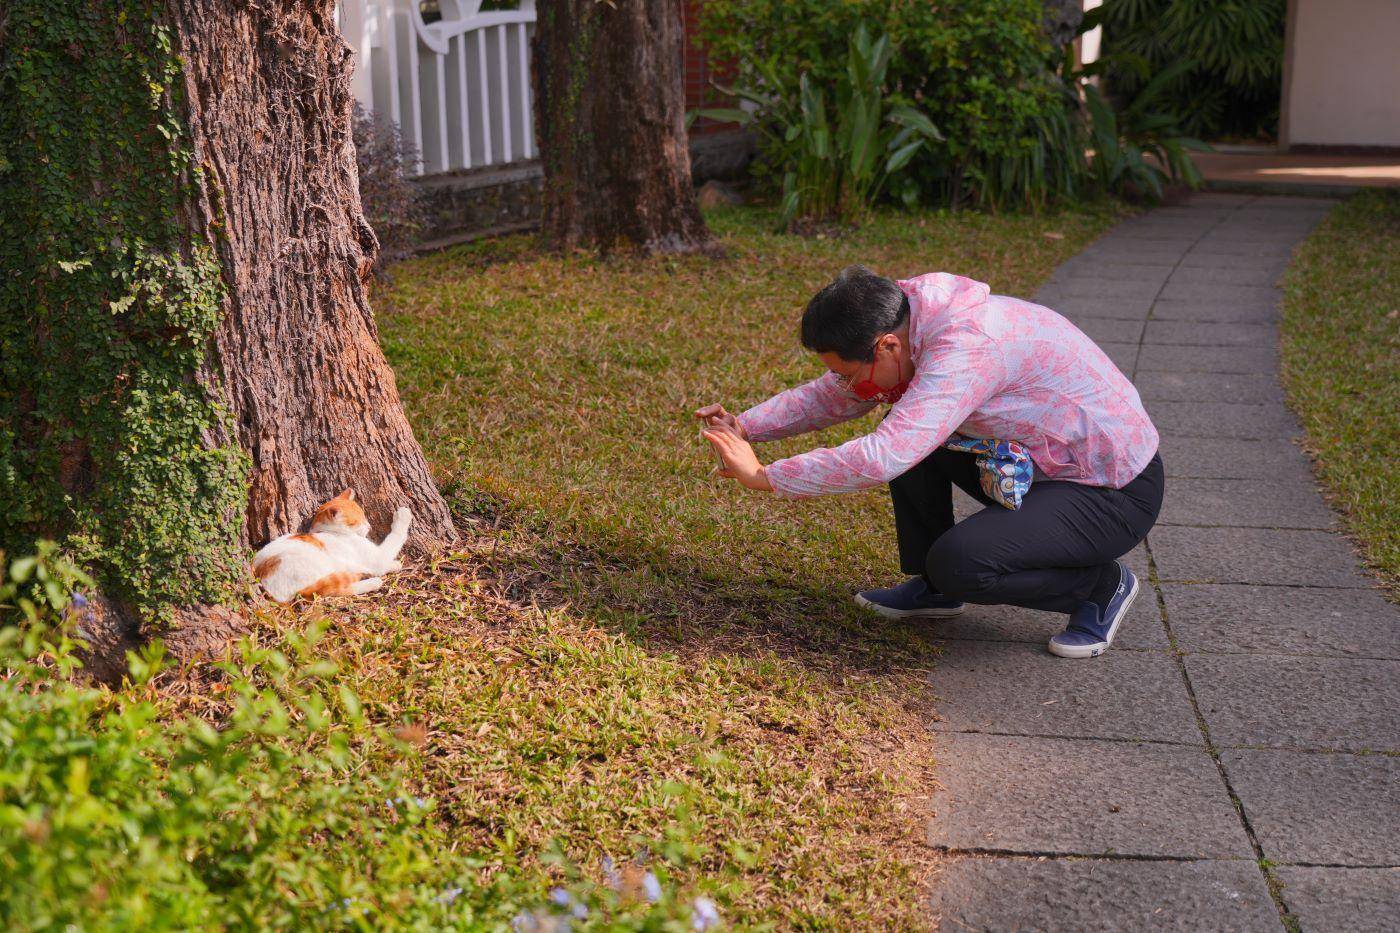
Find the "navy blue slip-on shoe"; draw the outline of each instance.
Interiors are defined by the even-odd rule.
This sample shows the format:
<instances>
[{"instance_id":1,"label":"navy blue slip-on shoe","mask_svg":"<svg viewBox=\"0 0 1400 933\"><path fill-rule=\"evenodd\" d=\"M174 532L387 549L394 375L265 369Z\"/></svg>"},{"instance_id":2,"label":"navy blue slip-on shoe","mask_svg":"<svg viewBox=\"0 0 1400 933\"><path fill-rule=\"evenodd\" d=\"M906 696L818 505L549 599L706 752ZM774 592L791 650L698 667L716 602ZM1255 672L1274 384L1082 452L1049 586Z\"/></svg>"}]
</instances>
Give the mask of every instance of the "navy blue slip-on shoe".
<instances>
[{"instance_id":1,"label":"navy blue slip-on shoe","mask_svg":"<svg viewBox=\"0 0 1400 933\"><path fill-rule=\"evenodd\" d=\"M1097 657L1107 650L1139 591L1139 584L1135 574L1119 561L1120 578L1118 585L1105 608L1091 601L1083 602L1072 614L1065 630L1051 637L1048 644L1049 652L1061 657L1076 659Z\"/></svg>"},{"instance_id":2,"label":"navy blue slip-on shoe","mask_svg":"<svg viewBox=\"0 0 1400 933\"><path fill-rule=\"evenodd\" d=\"M857 603L883 616L894 619L919 617L930 618L950 618L961 614L965 608L962 602L950 599L930 587L922 576L911 578L904 583L891 588L869 590L858 593L855 597Z\"/></svg>"}]
</instances>

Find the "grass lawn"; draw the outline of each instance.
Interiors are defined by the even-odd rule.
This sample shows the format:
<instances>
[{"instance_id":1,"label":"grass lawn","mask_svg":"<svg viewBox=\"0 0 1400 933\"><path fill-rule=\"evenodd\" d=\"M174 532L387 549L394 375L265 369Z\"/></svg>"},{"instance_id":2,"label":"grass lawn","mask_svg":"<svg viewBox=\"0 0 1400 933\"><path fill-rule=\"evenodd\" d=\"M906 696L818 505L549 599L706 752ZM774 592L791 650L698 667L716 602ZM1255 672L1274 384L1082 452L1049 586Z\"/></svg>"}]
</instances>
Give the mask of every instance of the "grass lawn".
<instances>
[{"instance_id":1,"label":"grass lawn","mask_svg":"<svg viewBox=\"0 0 1400 933\"><path fill-rule=\"evenodd\" d=\"M546 873L536 858L551 839L560 839L569 858L593 874L604 853L624 860L643 846L666 857L679 890L713 895L727 920L753 925L900 928L921 926L917 889L937 864L923 840L923 806L934 768L923 722L932 706L932 650L912 628L865 618L850 603L853 589L896 580L891 518L883 491L794 504L707 479L713 460L689 412L715 400L738 410L821 370L796 342L796 322L807 297L841 267L856 260L898 277L939 269L973 275L1003 293L1026 294L1113 220L1110 207L1035 217L937 213L883 215L845 239L803 239L771 234L772 213L743 207L709 215L728 257L612 261L538 254L526 237L484 241L399 265L374 304L410 419L469 536L461 552L398 576L371 600L316 606L333 627L326 643L376 719L413 724L424 744L415 774L461 852ZM868 431L871 421L760 449L767 459Z\"/></svg>"},{"instance_id":2,"label":"grass lawn","mask_svg":"<svg viewBox=\"0 0 1400 933\"><path fill-rule=\"evenodd\" d=\"M1384 580L1393 598L1400 595L1400 523L1396 519L1396 502L1400 500L1400 190L1366 191L1336 208L1299 248L1285 276L1282 336L1282 378L1292 407L1301 419L1320 475L1363 550L1369 564Z\"/></svg>"}]
</instances>

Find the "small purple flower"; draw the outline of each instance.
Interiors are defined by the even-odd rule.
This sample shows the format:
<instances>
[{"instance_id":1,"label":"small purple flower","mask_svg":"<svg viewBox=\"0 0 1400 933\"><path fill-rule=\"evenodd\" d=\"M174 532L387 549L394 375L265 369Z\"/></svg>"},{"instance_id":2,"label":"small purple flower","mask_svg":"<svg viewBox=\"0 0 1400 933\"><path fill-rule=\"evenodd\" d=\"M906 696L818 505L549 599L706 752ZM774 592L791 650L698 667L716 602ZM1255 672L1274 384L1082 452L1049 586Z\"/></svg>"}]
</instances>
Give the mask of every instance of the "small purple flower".
<instances>
[{"instance_id":1,"label":"small purple flower","mask_svg":"<svg viewBox=\"0 0 1400 933\"><path fill-rule=\"evenodd\" d=\"M602 860L601 865L603 871L606 884L612 889L617 890L621 888L621 877L620 873L615 866L613 859L609 856L605 855Z\"/></svg>"},{"instance_id":2,"label":"small purple flower","mask_svg":"<svg viewBox=\"0 0 1400 933\"><path fill-rule=\"evenodd\" d=\"M74 606L79 609L86 609L89 605L89 601L81 592L74 590L71 594L71 601Z\"/></svg>"},{"instance_id":3,"label":"small purple flower","mask_svg":"<svg viewBox=\"0 0 1400 933\"><path fill-rule=\"evenodd\" d=\"M463 892L463 888L459 887L451 887L444 890L436 899L439 902L445 904L452 904Z\"/></svg>"},{"instance_id":4,"label":"small purple flower","mask_svg":"<svg viewBox=\"0 0 1400 933\"><path fill-rule=\"evenodd\" d=\"M643 889L648 900L652 903L656 903L661 900L662 892L660 884L655 874L647 871L642 880Z\"/></svg>"},{"instance_id":5,"label":"small purple flower","mask_svg":"<svg viewBox=\"0 0 1400 933\"><path fill-rule=\"evenodd\" d=\"M708 898L701 896L695 898L692 904L692 929L698 933L702 933L721 922L716 905Z\"/></svg>"},{"instance_id":6,"label":"small purple flower","mask_svg":"<svg viewBox=\"0 0 1400 933\"><path fill-rule=\"evenodd\" d=\"M570 892L563 888L557 887L550 891L549 897L553 904L561 908L566 908L575 919L583 920L588 916L588 908Z\"/></svg>"},{"instance_id":7,"label":"small purple flower","mask_svg":"<svg viewBox=\"0 0 1400 933\"><path fill-rule=\"evenodd\" d=\"M418 809L426 809L428 805L428 800L420 797L415 797L398 796L385 801L385 805L389 810L397 812L399 806L402 805L407 809L417 808Z\"/></svg>"}]
</instances>

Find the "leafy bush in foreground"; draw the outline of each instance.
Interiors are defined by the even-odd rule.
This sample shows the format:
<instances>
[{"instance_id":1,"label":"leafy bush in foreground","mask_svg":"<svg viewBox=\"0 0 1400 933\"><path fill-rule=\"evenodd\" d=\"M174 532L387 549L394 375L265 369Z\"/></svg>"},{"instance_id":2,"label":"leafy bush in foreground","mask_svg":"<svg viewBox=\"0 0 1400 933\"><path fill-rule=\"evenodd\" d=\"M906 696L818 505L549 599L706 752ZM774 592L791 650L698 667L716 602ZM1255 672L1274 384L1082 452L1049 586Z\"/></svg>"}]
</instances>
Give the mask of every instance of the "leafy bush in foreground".
<instances>
[{"instance_id":1,"label":"leafy bush in foreground","mask_svg":"<svg viewBox=\"0 0 1400 933\"><path fill-rule=\"evenodd\" d=\"M130 660L131 681L119 692L84 686L72 680L85 598L65 588L86 579L45 544L38 555L16 560L0 583L0 621L0 663L0 924L7 928L42 929L69 926L151 930L202 928L470 928L563 929L570 920L604 922L613 928L702 929L713 923L714 907L702 898L687 906L667 896L656 874L647 875L642 897L630 902L621 892L580 881L541 904L539 880L511 872L512 865L455 853L433 814L434 805L404 789L394 768L374 768L373 761L410 753L407 747L367 723L352 692L329 685L334 666L315 657L320 630L289 637L279 649L245 643L205 686L221 698L210 717L172 716L156 689L161 658L158 645Z\"/></svg>"}]
</instances>

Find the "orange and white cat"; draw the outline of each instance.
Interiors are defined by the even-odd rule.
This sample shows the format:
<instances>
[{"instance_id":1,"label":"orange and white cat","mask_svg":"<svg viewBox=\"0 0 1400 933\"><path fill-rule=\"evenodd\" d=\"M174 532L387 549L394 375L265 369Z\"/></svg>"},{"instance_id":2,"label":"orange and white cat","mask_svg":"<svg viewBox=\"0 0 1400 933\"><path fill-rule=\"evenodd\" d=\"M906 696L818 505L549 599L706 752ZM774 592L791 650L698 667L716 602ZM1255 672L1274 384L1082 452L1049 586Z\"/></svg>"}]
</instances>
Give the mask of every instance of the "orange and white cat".
<instances>
[{"instance_id":1,"label":"orange and white cat","mask_svg":"<svg viewBox=\"0 0 1400 933\"><path fill-rule=\"evenodd\" d=\"M377 545L369 539L370 526L351 489L347 489L321 507L314 515L310 533L284 535L273 540L256 553L253 563L253 572L273 599L285 603L299 596L350 596L371 592L384 584L381 575L403 569L397 557L406 540L412 517L408 507L397 508L389 534Z\"/></svg>"}]
</instances>

